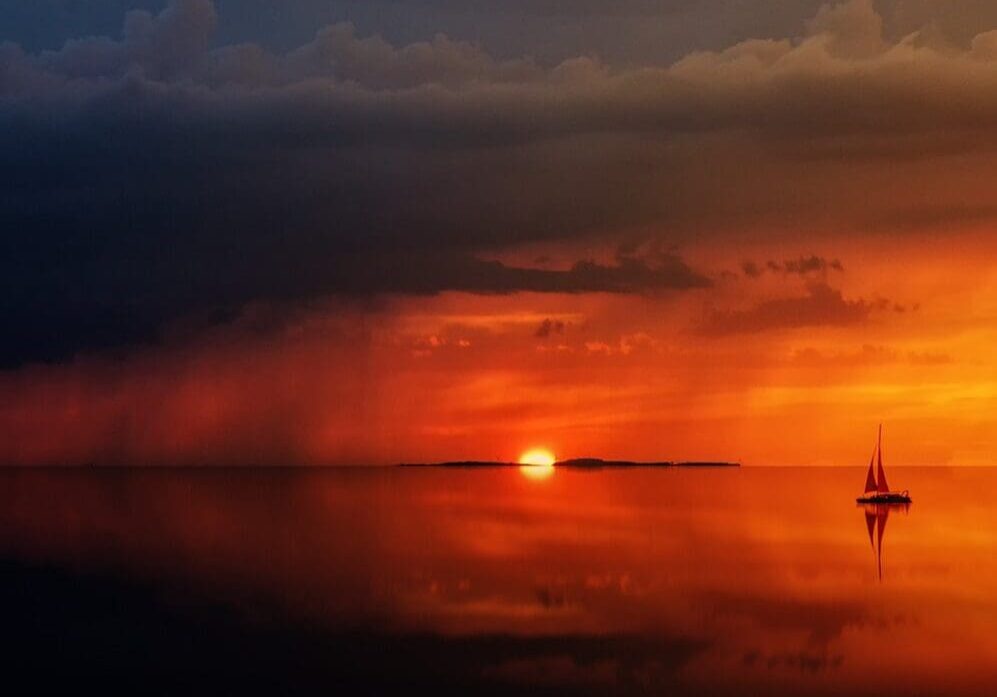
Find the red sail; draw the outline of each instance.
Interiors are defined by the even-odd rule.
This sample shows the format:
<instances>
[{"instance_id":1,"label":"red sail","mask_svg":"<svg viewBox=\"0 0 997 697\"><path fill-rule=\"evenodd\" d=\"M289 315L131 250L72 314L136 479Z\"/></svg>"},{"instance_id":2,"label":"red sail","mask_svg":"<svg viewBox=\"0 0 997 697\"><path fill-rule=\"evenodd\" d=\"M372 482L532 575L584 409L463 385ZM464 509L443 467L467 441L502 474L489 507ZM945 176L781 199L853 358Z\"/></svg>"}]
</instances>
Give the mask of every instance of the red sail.
<instances>
[{"instance_id":1,"label":"red sail","mask_svg":"<svg viewBox=\"0 0 997 697\"><path fill-rule=\"evenodd\" d=\"M878 490L873 468L875 459L875 450L872 456L871 455L870 463L867 474L867 477L864 490L866 494Z\"/></svg>"},{"instance_id":2,"label":"red sail","mask_svg":"<svg viewBox=\"0 0 997 697\"><path fill-rule=\"evenodd\" d=\"M881 425L880 428L880 439L878 449L878 470L877 474L878 478L878 482L877 491L881 493L886 493L890 491L886 478L882 460L881 439Z\"/></svg>"}]
</instances>

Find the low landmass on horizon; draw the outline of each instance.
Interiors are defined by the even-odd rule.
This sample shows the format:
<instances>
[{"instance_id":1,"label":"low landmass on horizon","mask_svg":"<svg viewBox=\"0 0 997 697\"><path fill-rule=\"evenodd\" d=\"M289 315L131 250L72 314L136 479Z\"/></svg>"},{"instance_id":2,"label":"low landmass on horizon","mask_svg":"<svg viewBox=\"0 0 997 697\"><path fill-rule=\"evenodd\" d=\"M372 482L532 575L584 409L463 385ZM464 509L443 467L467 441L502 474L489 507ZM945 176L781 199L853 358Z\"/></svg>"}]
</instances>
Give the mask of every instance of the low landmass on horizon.
<instances>
[{"instance_id":1,"label":"low landmass on horizon","mask_svg":"<svg viewBox=\"0 0 997 697\"><path fill-rule=\"evenodd\" d=\"M740 467L740 462L708 461L650 461L606 460L598 458L572 458L555 462L551 466L561 468L588 469L613 468L655 468L678 467ZM430 463L399 463L399 467L441 467L464 468L509 467L535 466L518 462L504 461L486 461L471 460L467 461L450 461Z\"/></svg>"}]
</instances>

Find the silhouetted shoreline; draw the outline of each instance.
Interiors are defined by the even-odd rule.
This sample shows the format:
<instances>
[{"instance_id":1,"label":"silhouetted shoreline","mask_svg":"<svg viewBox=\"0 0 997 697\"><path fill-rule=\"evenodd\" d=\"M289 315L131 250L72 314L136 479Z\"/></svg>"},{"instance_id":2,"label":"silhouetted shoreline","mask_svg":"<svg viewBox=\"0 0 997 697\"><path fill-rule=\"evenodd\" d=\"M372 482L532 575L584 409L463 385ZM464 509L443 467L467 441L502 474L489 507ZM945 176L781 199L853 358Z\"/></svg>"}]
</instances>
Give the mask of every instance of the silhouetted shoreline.
<instances>
[{"instance_id":1,"label":"silhouetted shoreline","mask_svg":"<svg viewBox=\"0 0 997 697\"><path fill-rule=\"evenodd\" d=\"M712 461L651 461L607 460L596 458L575 458L556 462L553 467L573 469L639 468L664 468L683 467L687 468L696 467L708 468L719 467L740 467L740 463L734 462ZM398 467L476 468L521 467L522 463L499 461L452 461L432 463L399 463Z\"/></svg>"}]
</instances>

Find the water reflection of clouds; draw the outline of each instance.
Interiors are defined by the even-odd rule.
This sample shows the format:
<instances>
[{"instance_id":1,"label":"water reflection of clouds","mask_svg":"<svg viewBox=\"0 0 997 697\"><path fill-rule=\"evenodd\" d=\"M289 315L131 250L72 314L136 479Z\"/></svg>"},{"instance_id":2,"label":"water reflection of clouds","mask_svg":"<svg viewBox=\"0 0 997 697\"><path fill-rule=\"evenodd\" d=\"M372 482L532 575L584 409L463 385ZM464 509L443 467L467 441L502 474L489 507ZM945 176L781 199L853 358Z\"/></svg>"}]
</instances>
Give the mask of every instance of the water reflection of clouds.
<instances>
[{"instance_id":1,"label":"water reflection of clouds","mask_svg":"<svg viewBox=\"0 0 997 697\"><path fill-rule=\"evenodd\" d=\"M761 650L752 650L744 654L744 662L747 667L761 666L769 670L789 669L807 673L818 673L828 670L835 670L840 669L844 661L844 654L831 654L825 650L812 651L802 650L798 652L768 653Z\"/></svg>"},{"instance_id":2,"label":"water reflection of clouds","mask_svg":"<svg viewBox=\"0 0 997 697\"><path fill-rule=\"evenodd\" d=\"M562 473L536 488L515 470L481 472L440 471L213 473L7 473L0 494L0 551L5 559L45 564L71 575L84 570L152 588L180 589L239 614L261 612L338 634L343 628L382 629L398 639L382 640L388 654L416 635L475 638L496 655L473 658L472 664L495 680L530 684L542 674L597 683L610 674L635 685L658 669L650 647L643 662L622 663L619 653L633 637L681 650L681 679L723 690L735 684L764 685L777 674L796 688L817 679L844 688L875 668L885 675L907 666L927 684L941 676L935 644L944 637L949 664L969 670L997 650L992 628L997 612L988 589L997 569L980 555L976 539L994 528L983 525L965 541L954 535L942 547L927 527L923 539L910 534L920 516L891 529L891 583L870 586L868 544L849 497L854 482L820 471L822 500L771 500L779 488L770 472L739 473L737 477L686 472ZM977 572L956 589L951 586L951 571L972 564ZM939 493L934 515L951 522L954 510ZM903 649L874 662L876 645L899 644ZM567 659L552 648L559 643L576 652ZM442 640L429 644L444 652L455 649Z\"/></svg>"}]
</instances>

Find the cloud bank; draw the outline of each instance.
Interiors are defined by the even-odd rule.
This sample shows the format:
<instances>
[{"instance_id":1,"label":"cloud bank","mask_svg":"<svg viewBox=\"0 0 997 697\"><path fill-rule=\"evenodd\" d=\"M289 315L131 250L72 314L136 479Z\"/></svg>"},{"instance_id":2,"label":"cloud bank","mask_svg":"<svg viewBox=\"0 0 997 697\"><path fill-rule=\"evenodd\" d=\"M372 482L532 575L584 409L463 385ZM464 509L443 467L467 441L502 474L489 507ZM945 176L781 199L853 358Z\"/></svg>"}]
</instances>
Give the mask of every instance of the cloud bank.
<instances>
[{"instance_id":1,"label":"cloud bank","mask_svg":"<svg viewBox=\"0 0 997 697\"><path fill-rule=\"evenodd\" d=\"M195 312L224 317L255 300L300 302L329 295L425 294L453 290L482 293L682 290L709 286L708 269L693 269L677 252L661 259L628 259L606 264L581 258L561 271L485 261L486 253L540 241L612 245L636 231L669 244L723 245L746 234L795 235L805 225L812 236L918 224L929 192L932 227L966 220L966 211L993 213L978 175L992 167L997 107L997 32L985 31L954 44L925 29L892 38L869 0L824 6L792 37L747 40L718 51L696 51L667 66L615 65L584 55L548 65L526 58L496 58L477 44L445 36L399 45L341 22L320 29L310 42L280 52L255 43L217 45L212 39L219 13L209 0L174 0L161 12L128 12L119 38L74 38L58 50L28 52L12 42L0 45L0 226L4 231L0 270L0 302L9 332L0 360L7 367L155 338L165 323ZM726 322L771 325L763 316ZM846 308L842 317L862 315L863 308Z\"/></svg>"}]
</instances>

